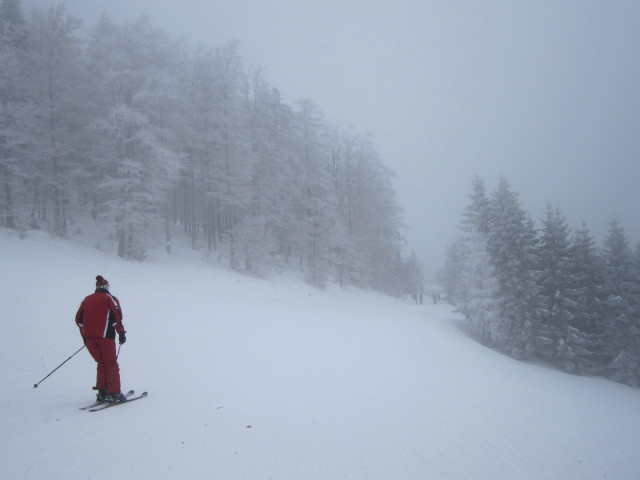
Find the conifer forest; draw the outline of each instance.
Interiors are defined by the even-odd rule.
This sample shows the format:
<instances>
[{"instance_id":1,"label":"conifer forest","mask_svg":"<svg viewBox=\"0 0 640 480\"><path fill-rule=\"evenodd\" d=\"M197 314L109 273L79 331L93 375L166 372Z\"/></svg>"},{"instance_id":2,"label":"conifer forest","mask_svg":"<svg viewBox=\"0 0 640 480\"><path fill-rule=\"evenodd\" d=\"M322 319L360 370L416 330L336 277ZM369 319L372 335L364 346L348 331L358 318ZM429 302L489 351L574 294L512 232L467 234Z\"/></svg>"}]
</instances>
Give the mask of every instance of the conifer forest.
<instances>
[{"instance_id":1,"label":"conifer forest","mask_svg":"<svg viewBox=\"0 0 640 480\"><path fill-rule=\"evenodd\" d=\"M616 218L611 219L608 232L599 248L585 223L576 229L571 229L559 208L549 206L540 228L536 226L506 179L502 176L494 193L487 194L484 181L476 175L469 203L464 211L458 238L450 245L441 278L449 300L464 315L468 327L481 342L518 359L542 361L568 372L587 375L601 375L635 387L640 386L640 241L633 249L624 228Z\"/></svg>"}]
</instances>

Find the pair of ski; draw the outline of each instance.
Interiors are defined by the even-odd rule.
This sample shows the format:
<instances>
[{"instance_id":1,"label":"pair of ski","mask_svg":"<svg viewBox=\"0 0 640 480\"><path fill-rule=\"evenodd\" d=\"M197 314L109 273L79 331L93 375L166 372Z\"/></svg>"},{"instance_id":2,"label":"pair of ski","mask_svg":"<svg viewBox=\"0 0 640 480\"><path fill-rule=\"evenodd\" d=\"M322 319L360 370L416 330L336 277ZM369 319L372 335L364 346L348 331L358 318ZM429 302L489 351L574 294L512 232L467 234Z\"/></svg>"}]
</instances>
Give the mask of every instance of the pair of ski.
<instances>
[{"instance_id":1,"label":"pair of ski","mask_svg":"<svg viewBox=\"0 0 640 480\"><path fill-rule=\"evenodd\" d=\"M119 405L127 403L144 398L148 395L148 392L144 392L138 396L134 396L135 394L134 390L131 390L125 394L126 400L116 402L108 403L106 401L96 402L92 404L80 408L80 410L87 410L90 412L94 412L99 411Z\"/></svg>"}]
</instances>

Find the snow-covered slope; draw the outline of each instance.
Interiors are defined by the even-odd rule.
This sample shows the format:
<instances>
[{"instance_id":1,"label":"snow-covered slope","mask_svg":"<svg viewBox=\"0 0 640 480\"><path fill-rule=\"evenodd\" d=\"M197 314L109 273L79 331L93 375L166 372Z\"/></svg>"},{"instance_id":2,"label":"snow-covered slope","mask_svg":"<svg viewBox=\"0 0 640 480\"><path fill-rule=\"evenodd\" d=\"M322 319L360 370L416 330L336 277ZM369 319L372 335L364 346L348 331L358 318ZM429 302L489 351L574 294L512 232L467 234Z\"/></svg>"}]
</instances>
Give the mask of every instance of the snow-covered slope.
<instances>
[{"instance_id":1,"label":"snow-covered slope","mask_svg":"<svg viewBox=\"0 0 640 480\"><path fill-rule=\"evenodd\" d=\"M571 376L534 365L518 363L481 346L465 336L448 305L413 305L363 291L316 290L285 275L263 280L244 277L184 254L171 257L156 254L143 264L125 262L94 249L31 232L24 241L8 230L0 230L0 340L0 429L4 441L0 453L0 479L382 479L536 479L640 479L640 391L604 380ZM34 390L33 385L82 345L72 318L82 297L91 292L96 273L106 276L123 305L128 339L120 354L123 388L150 391L148 399L93 414L77 410L93 398L94 363L84 350Z\"/></svg>"}]
</instances>

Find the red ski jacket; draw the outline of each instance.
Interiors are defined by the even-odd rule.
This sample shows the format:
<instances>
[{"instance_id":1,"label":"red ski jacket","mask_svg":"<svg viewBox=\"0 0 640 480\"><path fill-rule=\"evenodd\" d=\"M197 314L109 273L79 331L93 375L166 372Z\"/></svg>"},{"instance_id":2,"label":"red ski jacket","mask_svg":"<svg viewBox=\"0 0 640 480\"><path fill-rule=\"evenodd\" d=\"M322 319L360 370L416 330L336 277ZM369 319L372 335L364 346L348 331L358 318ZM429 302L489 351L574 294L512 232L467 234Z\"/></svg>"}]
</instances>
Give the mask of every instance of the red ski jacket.
<instances>
[{"instance_id":1,"label":"red ski jacket","mask_svg":"<svg viewBox=\"0 0 640 480\"><path fill-rule=\"evenodd\" d=\"M96 292L86 297L82 302L76 314L75 321L81 332L82 338L102 338L115 339L115 332L121 333L125 331L122 322L122 311L118 299L107 291L109 290L97 288Z\"/></svg>"}]
</instances>

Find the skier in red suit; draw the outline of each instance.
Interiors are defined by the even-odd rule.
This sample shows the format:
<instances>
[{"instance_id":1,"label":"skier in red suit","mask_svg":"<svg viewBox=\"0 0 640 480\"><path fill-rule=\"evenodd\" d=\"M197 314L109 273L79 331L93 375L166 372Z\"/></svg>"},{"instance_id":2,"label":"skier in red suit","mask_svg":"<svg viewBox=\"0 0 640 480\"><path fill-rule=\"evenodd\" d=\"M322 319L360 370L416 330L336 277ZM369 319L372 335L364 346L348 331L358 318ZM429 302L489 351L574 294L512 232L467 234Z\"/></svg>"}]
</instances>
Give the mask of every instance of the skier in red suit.
<instances>
[{"instance_id":1,"label":"skier in red suit","mask_svg":"<svg viewBox=\"0 0 640 480\"><path fill-rule=\"evenodd\" d=\"M125 330L122 321L122 311L118 299L110 293L108 281L99 274L96 278L96 289L94 293L84 298L76 314L75 320L88 351L97 363L97 380L94 389L98 390L97 401L117 402L125 399L121 392L120 377L115 344L115 336L117 332L120 346L126 342Z\"/></svg>"}]
</instances>

